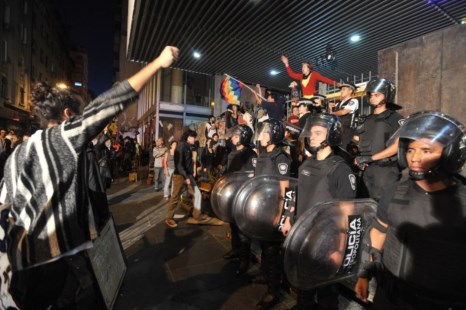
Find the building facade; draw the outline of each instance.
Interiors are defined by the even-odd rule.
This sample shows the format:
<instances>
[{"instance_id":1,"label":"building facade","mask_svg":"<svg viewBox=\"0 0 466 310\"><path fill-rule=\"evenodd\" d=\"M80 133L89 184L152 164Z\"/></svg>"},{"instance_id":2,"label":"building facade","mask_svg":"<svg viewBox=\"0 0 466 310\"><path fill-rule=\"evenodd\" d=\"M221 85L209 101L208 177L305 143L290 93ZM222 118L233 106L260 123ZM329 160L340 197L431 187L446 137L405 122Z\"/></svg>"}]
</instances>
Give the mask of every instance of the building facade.
<instances>
[{"instance_id":1,"label":"building facade","mask_svg":"<svg viewBox=\"0 0 466 310\"><path fill-rule=\"evenodd\" d=\"M216 81L215 76L169 68L160 71L146 86L140 94L137 103L126 110L119 118L117 122L120 132L132 132L144 149L148 149L157 136L163 137L167 143L174 139L179 140L185 126L195 125L206 120L213 111L214 92ZM128 19L128 0L120 0L114 21L119 25L115 36L114 59L118 59L118 64L114 60L114 78L115 82L129 77L146 64L133 62L127 59Z\"/></svg>"},{"instance_id":2,"label":"building facade","mask_svg":"<svg viewBox=\"0 0 466 310\"><path fill-rule=\"evenodd\" d=\"M0 127L7 129L13 129L20 133L31 133L39 127L31 115L30 97L31 89L36 81L46 81L52 84L61 83L72 85L73 62L69 53L70 47L69 36L58 13L49 0L0 0L0 43L1 47L0 56ZM87 67L85 72L87 76Z\"/></svg>"}]
</instances>

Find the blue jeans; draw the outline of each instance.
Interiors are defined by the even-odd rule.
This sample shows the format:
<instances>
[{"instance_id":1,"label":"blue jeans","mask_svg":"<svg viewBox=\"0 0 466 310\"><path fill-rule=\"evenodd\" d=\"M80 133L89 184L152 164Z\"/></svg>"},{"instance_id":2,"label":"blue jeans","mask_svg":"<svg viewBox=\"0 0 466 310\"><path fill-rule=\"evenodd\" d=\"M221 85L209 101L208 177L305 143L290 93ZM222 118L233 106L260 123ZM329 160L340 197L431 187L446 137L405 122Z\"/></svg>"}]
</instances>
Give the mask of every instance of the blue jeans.
<instances>
[{"instance_id":1,"label":"blue jeans","mask_svg":"<svg viewBox=\"0 0 466 310\"><path fill-rule=\"evenodd\" d=\"M164 172L164 168L162 167L154 167L154 189L157 190L161 189L164 182L165 177Z\"/></svg>"},{"instance_id":2,"label":"blue jeans","mask_svg":"<svg viewBox=\"0 0 466 310\"><path fill-rule=\"evenodd\" d=\"M172 180L174 169L172 168L168 168L169 176L166 176L165 174L164 191L164 197L166 197L170 196L173 192Z\"/></svg>"}]
</instances>

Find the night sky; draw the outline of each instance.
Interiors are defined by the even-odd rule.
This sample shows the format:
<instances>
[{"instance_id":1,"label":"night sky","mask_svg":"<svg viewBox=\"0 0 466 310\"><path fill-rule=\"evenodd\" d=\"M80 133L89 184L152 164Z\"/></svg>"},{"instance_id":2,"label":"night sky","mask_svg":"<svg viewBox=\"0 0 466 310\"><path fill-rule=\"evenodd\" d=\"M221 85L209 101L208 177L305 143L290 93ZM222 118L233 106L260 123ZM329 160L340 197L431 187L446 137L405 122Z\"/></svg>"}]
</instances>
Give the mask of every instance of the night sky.
<instances>
[{"instance_id":1,"label":"night sky","mask_svg":"<svg viewBox=\"0 0 466 310\"><path fill-rule=\"evenodd\" d=\"M78 1L64 0L54 0L53 2L61 14L66 25L70 27L71 37L71 41L87 50L88 55L89 85L89 89L98 95L112 86L112 79L113 47L115 1L109 0L82 0Z\"/></svg>"}]
</instances>

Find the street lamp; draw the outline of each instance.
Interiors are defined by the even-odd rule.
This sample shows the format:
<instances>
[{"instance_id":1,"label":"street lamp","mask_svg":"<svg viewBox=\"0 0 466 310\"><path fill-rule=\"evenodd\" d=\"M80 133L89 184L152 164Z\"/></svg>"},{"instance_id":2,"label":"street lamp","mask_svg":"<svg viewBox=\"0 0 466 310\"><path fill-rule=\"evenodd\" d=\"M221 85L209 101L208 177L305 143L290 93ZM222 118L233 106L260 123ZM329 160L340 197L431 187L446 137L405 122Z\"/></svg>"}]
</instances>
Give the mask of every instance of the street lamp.
<instances>
[{"instance_id":1,"label":"street lamp","mask_svg":"<svg viewBox=\"0 0 466 310\"><path fill-rule=\"evenodd\" d=\"M67 84L63 82L60 82L56 84L57 85L55 86L61 90L65 90L69 88Z\"/></svg>"}]
</instances>

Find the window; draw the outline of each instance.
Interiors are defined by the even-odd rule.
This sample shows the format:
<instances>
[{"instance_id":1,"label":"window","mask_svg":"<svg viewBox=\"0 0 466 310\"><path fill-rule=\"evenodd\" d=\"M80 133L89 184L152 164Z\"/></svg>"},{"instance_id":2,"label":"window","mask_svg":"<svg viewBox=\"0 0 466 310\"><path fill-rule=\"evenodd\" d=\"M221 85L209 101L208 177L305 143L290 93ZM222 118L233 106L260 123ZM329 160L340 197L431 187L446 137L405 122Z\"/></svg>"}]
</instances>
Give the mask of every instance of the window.
<instances>
[{"instance_id":1,"label":"window","mask_svg":"<svg viewBox=\"0 0 466 310\"><path fill-rule=\"evenodd\" d=\"M1 56L2 62L7 62L8 60L8 44L6 40L2 40L1 52Z\"/></svg>"},{"instance_id":2,"label":"window","mask_svg":"<svg viewBox=\"0 0 466 310\"><path fill-rule=\"evenodd\" d=\"M192 105L202 106L207 107L210 105L212 77L207 75L190 72L186 72L185 76L186 94L186 103Z\"/></svg>"},{"instance_id":3,"label":"window","mask_svg":"<svg viewBox=\"0 0 466 310\"><path fill-rule=\"evenodd\" d=\"M171 88L172 82L171 84L172 76L172 69L168 68L163 70L162 69L161 86L161 101L170 102L171 100Z\"/></svg>"},{"instance_id":4,"label":"window","mask_svg":"<svg viewBox=\"0 0 466 310\"><path fill-rule=\"evenodd\" d=\"M23 44L27 44L27 27L23 25L22 30L22 42Z\"/></svg>"},{"instance_id":5,"label":"window","mask_svg":"<svg viewBox=\"0 0 466 310\"><path fill-rule=\"evenodd\" d=\"M8 96L8 81L6 77L7 76L2 76L1 81L1 85L0 94L2 98L7 98Z\"/></svg>"},{"instance_id":6,"label":"window","mask_svg":"<svg viewBox=\"0 0 466 310\"><path fill-rule=\"evenodd\" d=\"M20 56L18 60L18 66L20 69L24 68L24 57L22 56Z\"/></svg>"},{"instance_id":7,"label":"window","mask_svg":"<svg viewBox=\"0 0 466 310\"><path fill-rule=\"evenodd\" d=\"M20 89L20 96L19 100L20 100L19 104L22 106L24 106L25 98L25 94L24 87L21 86Z\"/></svg>"},{"instance_id":8,"label":"window","mask_svg":"<svg viewBox=\"0 0 466 310\"><path fill-rule=\"evenodd\" d=\"M6 5L4 9L3 27L4 29L8 30L10 27L10 22L11 10L9 5Z\"/></svg>"}]
</instances>

